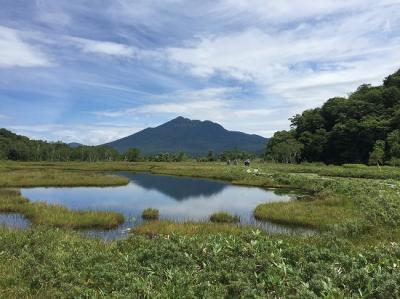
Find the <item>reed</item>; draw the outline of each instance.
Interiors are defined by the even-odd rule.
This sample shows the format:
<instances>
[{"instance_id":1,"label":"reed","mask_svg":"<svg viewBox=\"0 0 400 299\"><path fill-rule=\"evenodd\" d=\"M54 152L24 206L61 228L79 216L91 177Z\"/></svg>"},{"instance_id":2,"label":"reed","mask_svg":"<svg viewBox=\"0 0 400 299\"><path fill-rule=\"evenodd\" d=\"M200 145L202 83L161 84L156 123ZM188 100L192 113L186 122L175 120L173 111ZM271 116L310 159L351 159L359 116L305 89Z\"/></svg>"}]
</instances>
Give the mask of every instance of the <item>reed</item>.
<instances>
[{"instance_id":1,"label":"reed","mask_svg":"<svg viewBox=\"0 0 400 299\"><path fill-rule=\"evenodd\" d=\"M217 223L235 223L240 222L240 217L236 215L232 215L227 212L223 211L219 211L219 212L214 213L210 216L209 220L212 222Z\"/></svg>"},{"instance_id":2,"label":"reed","mask_svg":"<svg viewBox=\"0 0 400 299\"><path fill-rule=\"evenodd\" d=\"M87 229L91 228L96 229L112 229L123 223L124 219L123 215L115 212L107 211L74 211L58 205L47 204L40 202L30 202L21 196L18 190L14 190L0 189L0 212L7 213L18 213L23 215L35 225L42 225L62 228L83 229Z\"/></svg>"},{"instance_id":3,"label":"reed","mask_svg":"<svg viewBox=\"0 0 400 299\"><path fill-rule=\"evenodd\" d=\"M157 220L159 217L159 210L151 208L146 208L148 209L143 210L142 215L142 219L149 220Z\"/></svg>"}]
</instances>

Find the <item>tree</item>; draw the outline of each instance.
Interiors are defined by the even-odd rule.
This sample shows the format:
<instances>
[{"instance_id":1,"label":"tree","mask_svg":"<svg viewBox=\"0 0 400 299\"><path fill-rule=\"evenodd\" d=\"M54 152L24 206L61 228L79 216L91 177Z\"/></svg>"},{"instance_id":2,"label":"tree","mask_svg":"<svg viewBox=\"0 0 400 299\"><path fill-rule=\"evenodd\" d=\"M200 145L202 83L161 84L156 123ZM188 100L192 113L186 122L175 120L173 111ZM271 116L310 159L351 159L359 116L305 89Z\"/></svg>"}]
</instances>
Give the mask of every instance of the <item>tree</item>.
<instances>
[{"instance_id":1,"label":"tree","mask_svg":"<svg viewBox=\"0 0 400 299\"><path fill-rule=\"evenodd\" d=\"M374 165L376 164L379 168L379 165L382 165L384 161L385 149L385 142L382 140L377 140L375 143L375 144L371 153L370 152L369 163L370 165Z\"/></svg>"},{"instance_id":2,"label":"tree","mask_svg":"<svg viewBox=\"0 0 400 299\"><path fill-rule=\"evenodd\" d=\"M301 151L304 147L302 143L298 142L295 138L293 132L283 131L277 131L274 135L267 143L266 155L267 159L270 159L276 162L287 163L293 163L297 162L300 158Z\"/></svg>"},{"instance_id":3,"label":"tree","mask_svg":"<svg viewBox=\"0 0 400 299\"><path fill-rule=\"evenodd\" d=\"M135 148L130 148L126 151L125 155L125 159L130 162L134 162L138 161L140 153L139 149Z\"/></svg>"},{"instance_id":4,"label":"tree","mask_svg":"<svg viewBox=\"0 0 400 299\"><path fill-rule=\"evenodd\" d=\"M388 153L390 160L390 164L394 166L399 165L400 159L400 130L398 129L388 134L386 141L387 141Z\"/></svg>"}]
</instances>

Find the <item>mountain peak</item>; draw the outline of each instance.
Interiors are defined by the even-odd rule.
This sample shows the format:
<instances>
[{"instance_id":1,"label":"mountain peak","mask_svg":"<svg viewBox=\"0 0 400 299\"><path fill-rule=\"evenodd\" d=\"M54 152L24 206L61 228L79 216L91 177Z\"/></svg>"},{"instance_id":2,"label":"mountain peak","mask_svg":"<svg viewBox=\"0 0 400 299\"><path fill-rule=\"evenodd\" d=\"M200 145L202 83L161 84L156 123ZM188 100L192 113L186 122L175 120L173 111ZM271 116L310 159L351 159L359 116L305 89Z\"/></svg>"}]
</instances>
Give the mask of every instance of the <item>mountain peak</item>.
<instances>
[{"instance_id":1,"label":"mountain peak","mask_svg":"<svg viewBox=\"0 0 400 299\"><path fill-rule=\"evenodd\" d=\"M184 152L190 155L205 155L210 149L215 153L220 153L226 150L238 149L249 152L261 152L265 146L266 140L264 137L246 134L241 132L228 131L219 124L208 120L203 121L197 120L193 120L180 116L169 121L154 128L148 128L134 134L107 144L121 152L133 147L139 148L143 154L155 154L168 152L173 153L180 152Z\"/></svg>"},{"instance_id":2,"label":"mountain peak","mask_svg":"<svg viewBox=\"0 0 400 299\"><path fill-rule=\"evenodd\" d=\"M219 129L226 130L221 125L215 122L208 120L200 121L202 120L194 120L180 116L179 116L159 126L171 126L169 125L178 126L186 126L199 127L203 127L206 129L214 128L215 129Z\"/></svg>"},{"instance_id":3,"label":"mountain peak","mask_svg":"<svg viewBox=\"0 0 400 299\"><path fill-rule=\"evenodd\" d=\"M184 123L191 122L192 120L188 118L186 118L182 116L179 116L167 122L168 123Z\"/></svg>"}]
</instances>

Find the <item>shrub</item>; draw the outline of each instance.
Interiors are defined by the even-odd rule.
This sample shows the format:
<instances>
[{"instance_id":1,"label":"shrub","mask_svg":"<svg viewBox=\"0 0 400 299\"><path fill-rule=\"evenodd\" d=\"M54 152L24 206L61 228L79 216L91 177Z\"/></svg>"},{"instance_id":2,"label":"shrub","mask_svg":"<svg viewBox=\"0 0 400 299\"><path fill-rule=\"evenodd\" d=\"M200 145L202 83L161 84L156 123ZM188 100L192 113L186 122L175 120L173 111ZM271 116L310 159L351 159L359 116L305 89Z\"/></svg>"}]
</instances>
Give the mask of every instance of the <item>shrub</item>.
<instances>
[{"instance_id":1,"label":"shrub","mask_svg":"<svg viewBox=\"0 0 400 299\"><path fill-rule=\"evenodd\" d=\"M142 218L146 220L157 220L159 217L159 210L151 208L146 208L148 209L143 210L142 214Z\"/></svg>"},{"instance_id":2,"label":"shrub","mask_svg":"<svg viewBox=\"0 0 400 299\"><path fill-rule=\"evenodd\" d=\"M220 211L222 212L217 212L213 214L210 216L210 220L211 222L222 223L233 223L240 222L240 217L236 215L232 215L226 212Z\"/></svg>"}]
</instances>

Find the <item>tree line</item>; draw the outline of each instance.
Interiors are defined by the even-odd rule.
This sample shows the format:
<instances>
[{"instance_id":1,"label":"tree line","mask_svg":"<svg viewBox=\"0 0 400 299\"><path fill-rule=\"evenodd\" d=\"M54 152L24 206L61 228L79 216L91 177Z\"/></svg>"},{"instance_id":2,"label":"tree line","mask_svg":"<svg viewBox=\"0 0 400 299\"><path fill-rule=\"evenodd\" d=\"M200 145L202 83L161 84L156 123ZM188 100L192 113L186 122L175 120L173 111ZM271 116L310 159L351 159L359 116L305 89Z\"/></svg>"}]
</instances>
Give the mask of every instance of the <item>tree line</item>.
<instances>
[{"instance_id":1,"label":"tree line","mask_svg":"<svg viewBox=\"0 0 400 299\"><path fill-rule=\"evenodd\" d=\"M311 162L323 162L329 164L359 163L400 165L400 70L386 78L381 86L362 85L354 92L347 97L337 97L329 99L320 108L310 109L291 118L291 129L287 131L277 131L267 144L266 158L277 162L290 163L306 161Z\"/></svg>"},{"instance_id":2,"label":"tree line","mask_svg":"<svg viewBox=\"0 0 400 299\"><path fill-rule=\"evenodd\" d=\"M129 148L125 153L120 153L116 150L110 147L104 146L80 146L74 147L62 142L48 142L40 140L32 140L27 137L19 135L5 129L0 129L0 160L27 161L51 161L58 162L81 161L90 162L113 161L126 161L133 162L140 161L163 162L179 162L191 159L188 155L182 152L174 153L161 153L149 155L141 155L139 148ZM211 150L205 157L197 157L197 161L224 161L236 159L243 159L251 157L255 157L255 155L243 152L237 149L225 152L218 154L214 154Z\"/></svg>"},{"instance_id":3,"label":"tree line","mask_svg":"<svg viewBox=\"0 0 400 299\"><path fill-rule=\"evenodd\" d=\"M32 140L27 137L16 134L5 129L0 129L0 160L29 161L86 161L90 162L105 161L115 161L124 158L115 150L105 146L81 146L74 148L63 142L48 142L40 140Z\"/></svg>"}]
</instances>

